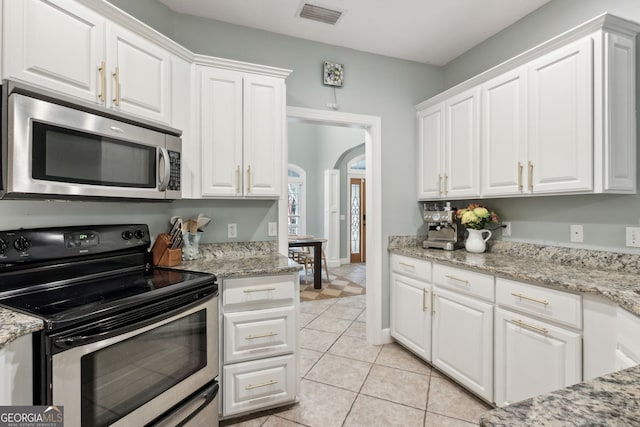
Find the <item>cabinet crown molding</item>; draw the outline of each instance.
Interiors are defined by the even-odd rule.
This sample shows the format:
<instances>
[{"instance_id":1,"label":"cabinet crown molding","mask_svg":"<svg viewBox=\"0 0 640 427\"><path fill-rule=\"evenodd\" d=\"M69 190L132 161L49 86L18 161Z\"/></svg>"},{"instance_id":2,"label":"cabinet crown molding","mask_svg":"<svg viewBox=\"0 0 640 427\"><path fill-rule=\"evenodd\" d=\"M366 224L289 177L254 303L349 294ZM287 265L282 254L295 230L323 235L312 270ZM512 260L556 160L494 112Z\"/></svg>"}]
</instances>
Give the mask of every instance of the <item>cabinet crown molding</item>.
<instances>
[{"instance_id":1,"label":"cabinet crown molding","mask_svg":"<svg viewBox=\"0 0 640 427\"><path fill-rule=\"evenodd\" d=\"M257 64L221 58L198 54L194 54L192 61L196 65L208 66L218 68L264 75L279 78L286 78L291 74L292 70Z\"/></svg>"},{"instance_id":2,"label":"cabinet crown molding","mask_svg":"<svg viewBox=\"0 0 640 427\"><path fill-rule=\"evenodd\" d=\"M634 36L640 32L640 24L608 13L604 13L532 48L487 70L420 103L415 106L416 110L420 110L442 101L454 95L498 76L560 47L601 30L619 33L629 36Z\"/></svg>"}]
</instances>

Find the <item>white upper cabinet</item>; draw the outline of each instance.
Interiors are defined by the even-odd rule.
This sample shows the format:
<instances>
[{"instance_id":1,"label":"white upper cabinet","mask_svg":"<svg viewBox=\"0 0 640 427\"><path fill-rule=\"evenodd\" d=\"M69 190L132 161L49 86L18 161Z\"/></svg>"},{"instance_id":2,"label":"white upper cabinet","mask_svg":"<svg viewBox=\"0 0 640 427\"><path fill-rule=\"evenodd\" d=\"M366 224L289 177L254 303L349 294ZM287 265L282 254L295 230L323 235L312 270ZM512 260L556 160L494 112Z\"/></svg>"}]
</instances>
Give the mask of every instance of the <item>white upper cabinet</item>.
<instances>
[{"instance_id":1,"label":"white upper cabinet","mask_svg":"<svg viewBox=\"0 0 640 427\"><path fill-rule=\"evenodd\" d=\"M3 37L12 43L6 43L3 53L3 77L36 85L100 105L164 123L171 123L171 56L169 52L145 38L114 23L78 2L70 0L61 0L54 3L43 0L6 1L3 19Z\"/></svg>"},{"instance_id":2,"label":"white upper cabinet","mask_svg":"<svg viewBox=\"0 0 640 427\"><path fill-rule=\"evenodd\" d=\"M105 32L106 20L100 15L75 1L61 0L55 4L42 0L25 0L4 2L3 28L5 40L12 40L3 46L3 77L29 82L93 102L100 102L101 87L100 66L105 59Z\"/></svg>"},{"instance_id":3,"label":"white upper cabinet","mask_svg":"<svg viewBox=\"0 0 640 427\"><path fill-rule=\"evenodd\" d=\"M442 178L444 167L444 104L438 104L418 112L418 129L419 139L418 148L419 154L418 158L419 164L419 192L418 197L422 199L433 198L437 198L443 196L442 185Z\"/></svg>"},{"instance_id":4,"label":"white upper cabinet","mask_svg":"<svg viewBox=\"0 0 640 427\"><path fill-rule=\"evenodd\" d=\"M420 200L527 195L597 193L636 193L635 36L640 30L640 25L605 14L534 48L417 106L419 159L418 174ZM443 140L443 154L433 153L436 139ZM479 90L480 94L472 101L471 94ZM442 107L444 111L438 121L436 115ZM477 113L480 124L474 121ZM443 155L444 160L434 164Z\"/></svg>"},{"instance_id":5,"label":"white upper cabinet","mask_svg":"<svg viewBox=\"0 0 640 427\"><path fill-rule=\"evenodd\" d=\"M480 142L479 123L479 107L480 97L478 88L474 88L449 99L445 103L440 103L418 112L419 134L419 192L418 197L422 199L431 198L455 198L474 197L479 195L479 146Z\"/></svg>"},{"instance_id":6,"label":"white upper cabinet","mask_svg":"<svg viewBox=\"0 0 640 427\"><path fill-rule=\"evenodd\" d=\"M482 85L482 194L486 196L493 195L515 195L523 193L523 170L527 162L526 125L526 113L527 109L526 100L527 87L526 82L526 67L522 67L498 77Z\"/></svg>"},{"instance_id":7,"label":"white upper cabinet","mask_svg":"<svg viewBox=\"0 0 640 427\"><path fill-rule=\"evenodd\" d=\"M171 89L171 57L165 50L140 36L115 24L110 24L107 29L109 47L107 51L107 64L110 75L111 85L110 99L107 100L107 106L141 116L167 123L171 122L171 101L170 97Z\"/></svg>"},{"instance_id":8,"label":"white upper cabinet","mask_svg":"<svg viewBox=\"0 0 640 427\"><path fill-rule=\"evenodd\" d=\"M283 78L248 74L237 71L202 66L198 66L200 109L200 143L201 195L207 197L255 197L278 198L282 189L285 110L284 98L285 88Z\"/></svg>"},{"instance_id":9,"label":"white upper cabinet","mask_svg":"<svg viewBox=\"0 0 640 427\"><path fill-rule=\"evenodd\" d=\"M573 191L587 191L593 189L593 104L592 100L593 60L593 50L591 36L557 50L532 62L527 68L530 81L529 102L529 157L527 165L528 179L528 191L532 193L547 193Z\"/></svg>"}]
</instances>

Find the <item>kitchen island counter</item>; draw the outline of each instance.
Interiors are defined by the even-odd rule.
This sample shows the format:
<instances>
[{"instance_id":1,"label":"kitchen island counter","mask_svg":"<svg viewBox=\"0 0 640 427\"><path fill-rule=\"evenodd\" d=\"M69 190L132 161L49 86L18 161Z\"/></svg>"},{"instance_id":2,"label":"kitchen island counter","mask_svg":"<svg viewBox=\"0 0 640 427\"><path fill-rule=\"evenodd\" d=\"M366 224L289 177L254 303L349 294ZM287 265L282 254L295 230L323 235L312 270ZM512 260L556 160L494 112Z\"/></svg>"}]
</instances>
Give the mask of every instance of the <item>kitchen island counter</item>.
<instances>
[{"instance_id":1,"label":"kitchen island counter","mask_svg":"<svg viewBox=\"0 0 640 427\"><path fill-rule=\"evenodd\" d=\"M609 374L587 381L490 411L483 415L480 420L480 425L484 427L515 426L553 426L560 425L583 426L596 426L605 425L628 426L638 425L640 421L640 365Z\"/></svg>"}]
</instances>

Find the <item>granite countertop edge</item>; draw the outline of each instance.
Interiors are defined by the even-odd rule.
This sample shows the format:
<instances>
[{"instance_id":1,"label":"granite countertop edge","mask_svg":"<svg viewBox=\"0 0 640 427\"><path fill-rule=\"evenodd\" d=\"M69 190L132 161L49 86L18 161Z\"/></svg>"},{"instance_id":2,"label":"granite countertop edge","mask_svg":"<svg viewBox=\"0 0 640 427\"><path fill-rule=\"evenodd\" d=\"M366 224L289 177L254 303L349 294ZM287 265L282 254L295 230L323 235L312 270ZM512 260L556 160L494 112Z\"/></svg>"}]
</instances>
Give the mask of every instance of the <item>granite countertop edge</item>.
<instances>
[{"instance_id":1,"label":"granite countertop edge","mask_svg":"<svg viewBox=\"0 0 640 427\"><path fill-rule=\"evenodd\" d=\"M495 254L487 252L482 254L468 253L464 250L450 251L444 251L440 249L425 249L418 247L395 247L388 249L390 253L402 255L441 263L494 275L502 278L516 280L552 288L570 291L604 296L636 316L640 316L640 282L637 274L558 264L522 257L515 257L511 255L499 253Z\"/></svg>"}]
</instances>

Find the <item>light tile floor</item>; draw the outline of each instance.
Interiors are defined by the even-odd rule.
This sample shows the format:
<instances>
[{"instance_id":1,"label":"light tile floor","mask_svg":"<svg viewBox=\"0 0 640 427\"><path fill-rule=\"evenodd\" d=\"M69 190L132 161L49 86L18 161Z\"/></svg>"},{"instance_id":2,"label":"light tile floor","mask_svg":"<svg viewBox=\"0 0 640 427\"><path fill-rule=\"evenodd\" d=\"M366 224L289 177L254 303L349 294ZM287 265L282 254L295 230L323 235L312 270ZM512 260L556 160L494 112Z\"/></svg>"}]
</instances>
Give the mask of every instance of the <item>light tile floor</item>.
<instances>
[{"instance_id":1,"label":"light tile floor","mask_svg":"<svg viewBox=\"0 0 640 427\"><path fill-rule=\"evenodd\" d=\"M445 377L396 343L377 346L366 344L365 295L357 296L301 302L300 337L301 387L298 403L289 406L221 422L221 426L255 427L273 427L304 426L317 427L346 426L459 427L477 426L479 417L490 407Z\"/></svg>"}]
</instances>

